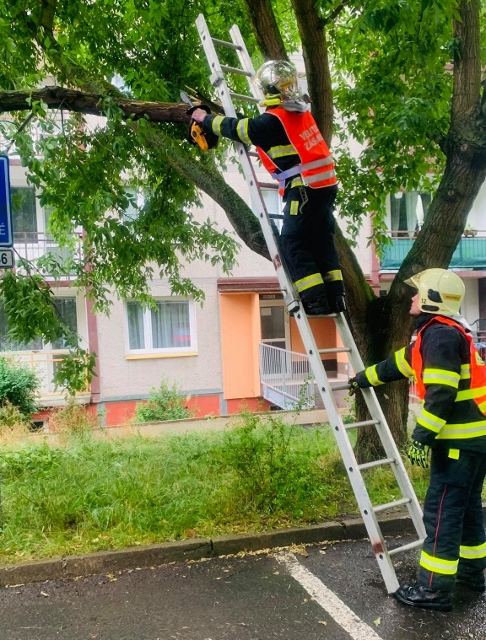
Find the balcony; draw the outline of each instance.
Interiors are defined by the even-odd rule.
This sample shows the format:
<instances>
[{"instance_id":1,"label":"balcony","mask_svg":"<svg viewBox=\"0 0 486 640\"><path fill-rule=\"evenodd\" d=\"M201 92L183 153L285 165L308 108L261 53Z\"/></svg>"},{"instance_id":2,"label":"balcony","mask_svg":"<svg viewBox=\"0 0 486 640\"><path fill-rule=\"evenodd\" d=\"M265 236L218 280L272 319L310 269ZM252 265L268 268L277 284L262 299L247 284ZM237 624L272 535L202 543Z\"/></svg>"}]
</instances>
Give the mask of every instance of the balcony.
<instances>
[{"instance_id":1,"label":"balcony","mask_svg":"<svg viewBox=\"0 0 486 640\"><path fill-rule=\"evenodd\" d=\"M39 404L42 406L56 406L65 404L66 391L63 389L57 389L53 382L53 378L62 359L66 351L44 351L40 350L38 351L30 351L2 352L0 356L7 360L23 366L35 371L40 382L39 391ZM88 403L90 400L90 386L89 383L83 391L76 393L76 401L82 403Z\"/></svg>"},{"instance_id":2,"label":"balcony","mask_svg":"<svg viewBox=\"0 0 486 640\"><path fill-rule=\"evenodd\" d=\"M49 234L28 231L30 232L14 232L14 248L16 252L15 260L21 258L30 262L33 266L35 271L38 270L36 264L38 259L49 253L54 255L60 264L64 263L71 258L71 253L69 249L59 247ZM82 260L83 256L81 235L77 235L74 253L74 260L77 262ZM61 277L63 281L68 281L74 279L74 273ZM16 270L22 274L25 270L20 267ZM45 277L49 278L49 274L42 272Z\"/></svg>"},{"instance_id":3,"label":"balcony","mask_svg":"<svg viewBox=\"0 0 486 640\"><path fill-rule=\"evenodd\" d=\"M463 269L486 270L486 231L478 231L475 237L462 237L454 253L451 261L449 267L455 269ZM415 238L407 236L398 238L395 231L390 236L393 244L383 247L383 255L380 264L380 271L398 271L403 261L411 248Z\"/></svg>"}]
</instances>

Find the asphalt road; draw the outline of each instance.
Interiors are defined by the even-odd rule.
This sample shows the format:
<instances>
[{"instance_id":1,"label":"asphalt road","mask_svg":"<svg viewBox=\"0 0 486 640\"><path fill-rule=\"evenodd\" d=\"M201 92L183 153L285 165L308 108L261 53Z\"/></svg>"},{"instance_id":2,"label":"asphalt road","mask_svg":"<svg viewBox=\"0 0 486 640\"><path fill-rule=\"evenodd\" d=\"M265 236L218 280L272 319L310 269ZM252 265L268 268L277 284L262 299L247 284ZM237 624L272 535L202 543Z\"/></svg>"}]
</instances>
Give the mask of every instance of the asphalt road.
<instances>
[{"instance_id":1,"label":"asphalt road","mask_svg":"<svg viewBox=\"0 0 486 640\"><path fill-rule=\"evenodd\" d=\"M124 572L115 574L0 588L0 640L262 640L282 639L289 640L402 640L427 639L482 640L486 638L486 598L462 588L456 592L454 612L450 613L429 612L403 606L387 595L368 541L323 544L263 554L252 554ZM400 582L412 582L416 573L417 553L408 552L396 566Z\"/></svg>"}]
</instances>

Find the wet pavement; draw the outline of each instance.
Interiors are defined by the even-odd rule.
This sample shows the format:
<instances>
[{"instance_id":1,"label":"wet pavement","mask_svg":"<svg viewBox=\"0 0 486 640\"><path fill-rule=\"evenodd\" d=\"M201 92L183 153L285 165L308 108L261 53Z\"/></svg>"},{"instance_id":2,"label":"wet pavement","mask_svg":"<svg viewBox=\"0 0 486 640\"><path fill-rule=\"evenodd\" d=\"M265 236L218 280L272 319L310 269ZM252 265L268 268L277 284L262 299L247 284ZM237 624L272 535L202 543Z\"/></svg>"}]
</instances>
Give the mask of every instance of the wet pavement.
<instances>
[{"instance_id":1,"label":"wet pavement","mask_svg":"<svg viewBox=\"0 0 486 640\"><path fill-rule=\"evenodd\" d=\"M289 640L378 640L432 639L483 640L486 636L486 597L461 587L456 593L453 613L431 612L405 607L387 594L368 541L353 541L322 544L288 550L284 553L322 582L322 597L313 598L303 584L292 576L278 553L244 555L197 562L171 564L156 568L126 571L120 573L0 588L0 640L171 640L270 640L274 638ZM417 551L403 555L395 564L400 582L413 582L417 565Z\"/></svg>"}]
</instances>

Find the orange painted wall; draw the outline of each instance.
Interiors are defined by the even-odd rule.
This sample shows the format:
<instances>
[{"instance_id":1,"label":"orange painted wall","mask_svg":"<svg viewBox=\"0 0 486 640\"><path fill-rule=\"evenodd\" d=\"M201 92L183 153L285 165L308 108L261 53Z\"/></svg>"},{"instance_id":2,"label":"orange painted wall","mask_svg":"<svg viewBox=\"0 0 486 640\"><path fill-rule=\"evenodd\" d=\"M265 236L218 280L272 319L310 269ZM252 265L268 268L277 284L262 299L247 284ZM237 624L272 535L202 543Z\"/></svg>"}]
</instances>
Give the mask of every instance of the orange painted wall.
<instances>
[{"instance_id":1,"label":"orange painted wall","mask_svg":"<svg viewBox=\"0 0 486 640\"><path fill-rule=\"evenodd\" d=\"M318 349L329 348L336 347L337 335L335 323L332 318L309 318L310 324L316 343ZM290 322L291 346L292 351L300 353L306 353L303 344L295 319L291 317ZM321 359L335 359L337 354L324 354Z\"/></svg>"},{"instance_id":2,"label":"orange painted wall","mask_svg":"<svg viewBox=\"0 0 486 640\"><path fill-rule=\"evenodd\" d=\"M109 402L105 403L105 409L106 413L104 422L106 426L112 426L121 425L125 423L135 415L135 407L138 401L118 401L116 402Z\"/></svg>"},{"instance_id":3,"label":"orange painted wall","mask_svg":"<svg viewBox=\"0 0 486 640\"><path fill-rule=\"evenodd\" d=\"M229 293L227 294L220 294L221 336L223 375L223 394L225 399L246 398L259 397L261 393L259 375L259 359L258 346L261 340L259 297L257 293Z\"/></svg>"},{"instance_id":4,"label":"orange painted wall","mask_svg":"<svg viewBox=\"0 0 486 640\"><path fill-rule=\"evenodd\" d=\"M220 400L219 395L209 395L207 396L193 396L185 403L191 412L192 417L204 417L209 415L220 416Z\"/></svg>"},{"instance_id":5,"label":"orange painted wall","mask_svg":"<svg viewBox=\"0 0 486 640\"><path fill-rule=\"evenodd\" d=\"M255 413L268 411L271 404L263 398L242 398L230 400L227 401L227 409L229 415L240 413L244 411L248 411Z\"/></svg>"}]
</instances>

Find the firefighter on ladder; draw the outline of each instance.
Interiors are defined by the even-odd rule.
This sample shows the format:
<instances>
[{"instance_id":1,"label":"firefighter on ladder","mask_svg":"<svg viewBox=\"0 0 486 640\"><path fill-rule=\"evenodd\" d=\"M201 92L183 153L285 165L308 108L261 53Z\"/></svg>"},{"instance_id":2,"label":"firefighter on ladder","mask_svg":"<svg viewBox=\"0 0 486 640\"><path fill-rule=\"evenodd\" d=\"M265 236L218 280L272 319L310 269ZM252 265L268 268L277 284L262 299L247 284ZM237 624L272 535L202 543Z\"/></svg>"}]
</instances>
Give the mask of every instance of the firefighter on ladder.
<instances>
[{"instance_id":1,"label":"firefighter on ladder","mask_svg":"<svg viewBox=\"0 0 486 640\"><path fill-rule=\"evenodd\" d=\"M201 109L194 110L192 117L204 130L242 143L255 145L264 166L279 182L279 191L284 201L284 217L280 240L281 248L295 286L301 297L305 312L311 316L345 311L343 279L334 242L335 220L333 214L333 206L337 191L337 183L332 156L310 112L306 97L299 91L295 66L286 61L266 61L258 71L256 76L265 96L263 104L268 109L258 117L242 119L211 115Z\"/></svg>"},{"instance_id":2,"label":"firefighter on ladder","mask_svg":"<svg viewBox=\"0 0 486 640\"><path fill-rule=\"evenodd\" d=\"M385 360L360 372L350 380L351 394L355 390L415 376L418 394L424 403L413 432L408 454L412 464L429 467L429 448L432 453L429 485L424 504L424 520L426 535L422 550L417 584L400 586L395 595L399 601L410 606L447 611L452 609L452 595L457 582L477 592L485 592L486 544L481 495L486 469L486 368L473 343L470 329L459 313L465 290L462 280L451 271L434 268L419 273L405 282L419 291L412 299L410 314L415 317L417 340Z\"/></svg>"}]
</instances>

